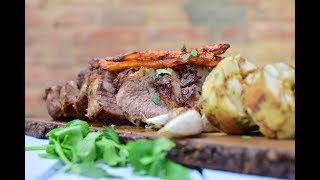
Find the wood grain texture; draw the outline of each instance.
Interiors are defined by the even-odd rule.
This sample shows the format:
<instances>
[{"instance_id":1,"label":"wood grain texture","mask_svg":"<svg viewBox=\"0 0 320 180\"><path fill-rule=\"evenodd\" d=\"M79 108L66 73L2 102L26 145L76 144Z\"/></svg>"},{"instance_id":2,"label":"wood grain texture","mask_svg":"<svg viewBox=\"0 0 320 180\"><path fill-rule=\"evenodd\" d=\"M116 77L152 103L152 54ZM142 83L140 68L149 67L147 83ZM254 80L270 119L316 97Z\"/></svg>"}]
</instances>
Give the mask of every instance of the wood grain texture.
<instances>
[{"instance_id":1,"label":"wood grain texture","mask_svg":"<svg viewBox=\"0 0 320 180\"><path fill-rule=\"evenodd\" d=\"M174 161L191 167L212 169L229 171L247 174L252 174L273 177L295 179L295 140L275 140L269 139L259 136L252 136L252 139L248 140L243 139L239 136L232 136L221 133L204 133L200 135L186 138L172 139L176 143L176 147L171 150L168 155L168 158ZM39 138L46 138L45 134L55 127L63 127L66 123L61 121L57 121L42 119L27 119L25 121L25 134ZM133 140L142 138L149 139L160 137L155 130L140 128L133 126L117 126L115 129L124 143ZM101 129L105 128L98 124L92 124L90 128L94 131Z\"/></svg>"}]
</instances>

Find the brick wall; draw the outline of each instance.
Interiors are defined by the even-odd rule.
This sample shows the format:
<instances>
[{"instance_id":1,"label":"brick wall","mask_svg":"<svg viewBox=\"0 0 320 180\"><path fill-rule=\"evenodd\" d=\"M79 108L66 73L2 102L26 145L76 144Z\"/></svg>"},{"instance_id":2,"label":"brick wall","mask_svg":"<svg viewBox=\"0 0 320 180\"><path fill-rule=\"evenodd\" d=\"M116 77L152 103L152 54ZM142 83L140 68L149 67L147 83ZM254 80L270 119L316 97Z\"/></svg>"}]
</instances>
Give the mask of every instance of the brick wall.
<instances>
[{"instance_id":1,"label":"brick wall","mask_svg":"<svg viewBox=\"0 0 320 180\"><path fill-rule=\"evenodd\" d=\"M88 61L93 57L103 57L115 55L129 51L155 49L179 49L182 43L186 43L189 48L219 41L228 41L232 46L225 55L233 55L240 53L260 66L267 63L279 61L295 64L294 50L295 46L294 39L295 28L294 19L294 11L295 5L293 0L164 0L160 1L148 0L25 0L25 13L25 46L26 52L25 56L26 66L25 83L26 81L25 94L26 116L30 117L39 116L48 117L45 105L41 98L44 88L56 84L61 84L65 81L75 79L80 69L86 66Z\"/></svg>"}]
</instances>

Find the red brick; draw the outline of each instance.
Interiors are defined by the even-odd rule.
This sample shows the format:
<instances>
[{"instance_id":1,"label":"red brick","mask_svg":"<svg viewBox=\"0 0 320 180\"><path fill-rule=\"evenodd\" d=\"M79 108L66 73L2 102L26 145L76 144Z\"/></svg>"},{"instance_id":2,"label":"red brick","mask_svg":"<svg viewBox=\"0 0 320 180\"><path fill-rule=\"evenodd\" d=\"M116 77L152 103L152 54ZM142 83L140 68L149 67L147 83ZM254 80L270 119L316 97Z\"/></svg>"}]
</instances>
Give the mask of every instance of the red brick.
<instances>
[{"instance_id":1,"label":"red brick","mask_svg":"<svg viewBox=\"0 0 320 180\"><path fill-rule=\"evenodd\" d=\"M101 16L101 8L97 7L70 7L66 6L64 7L57 7L47 12L48 17L47 18L50 24L51 24L55 27L66 26L70 27L83 26L87 26L93 24L98 24L100 20Z\"/></svg>"},{"instance_id":2,"label":"red brick","mask_svg":"<svg viewBox=\"0 0 320 180\"><path fill-rule=\"evenodd\" d=\"M30 10L26 10L25 13L25 23L26 27L28 27L39 26L41 23L41 18L38 12L36 11Z\"/></svg>"},{"instance_id":3,"label":"red brick","mask_svg":"<svg viewBox=\"0 0 320 180\"><path fill-rule=\"evenodd\" d=\"M169 6L175 4L182 4L184 0L163 0L159 1L155 0L117 0L117 4L118 3L122 5L145 5L149 6L150 5L167 4Z\"/></svg>"},{"instance_id":4,"label":"red brick","mask_svg":"<svg viewBox=\"0 0 320 180\"><path fill-rule=\"evenodd\" d=\"M25 84L29 87L43 87L43 88L58 84L62 84L67 81L70 80L75 80L77 76L77 74L80 70L80 68L75 68L68 66L64 68L53 68L49 66L47 67L34 67L26 66Z\"/></svg>"},{"instance_id":5,"label":"red brick","mask_svg":"<svg viewBox=\"0 0 320 180\"><path fill-rule=\"evenodd\" d=\"M255 5L260 1L258 0L231 0L231 3L237 3L246 4Z\"/></svg>"},{"instance_id":6,"label":"red brick","mask_svg":"<svg viewBox=\"0 0 320 180\"><path fill-rule=\"evenodd\" d=\"M140 25L144 24L146 20L146 16L144 10L145 9L137 8L128 8L123 7L119 8L111 8L103 9L102 23L105 25L109 26L114 25L126 25L124 26L133 25Z\"/></svg>"},{"instance_id":7,"label":"red brick","mask_svg":"<svg viewBox=\"0 0 320 180\"><path fill-rule=\"evenodd\" d=\"M286 24L279 22L254 22L256 23L251 23L248 28L248 34L251 41L266 40L266 41L271 40L293 40L295 37L295 31L294 24L292 23L286 23Z\"/></svg>"},{"instance_id":8,"label":"red brick","mask_svg":"<svg viewBox=\"0 0 320 180\"><path fill-rule=\"evenodd\" d=\"M247 10L247 14L249 18L259 20L269 20L288 21L294 21L295 17L295 5L294 1L291 0L287 1L281 0L283 1L264 1L260 2L256 8L251 8Z\"/></svg>"},{"instance_id":9,"label":"red brick","mask_svg":"<svg viewBox=\"0 0 320 180\"><path fill-rule=\"evenodd\" d=\"M175 27L165 28L167 27L151 28L153 27L146 29L146 30L145 36L144 34L145 41L151 42L156 41L178 41L183 42L187 40L195 40L200 39L205 40L210 39L210 33L209 28L205 27L198 26L194 27Z\"/></svg>"},{"instance_id":10,"label":"red brick","mask_svg":"<svg viewBox=\"0 0 320 180\"><path fill-rule=\"evenodd\" d=\"M74 33L72 37L73 39L73 44L76 46L84 46L93 48L98 46L103 47L119 45L123 44L126 45L135 43L139 43L139 41L141 41L143 34L142 30L144 28L136 27L116 26L118 27L107 27L99 28L89 31L79 31Z\"/></svg>"},{"instance_id":11,"label":"red brick","mask_svg":"<svg viewBox=\"0 0 320 180\"><path fill-rule=\"evenodd\" d=\"M232 25L228 25L222 28L221 33L221 39L227 41L242 41L246 40L248 36L247 32L247 28L245 26L237 24L230 24Z\"/></svg>"},{"instance_id":12,"label":"red brick","mask_svg":"<svg viewBox=\"0 0 320 180\"><path fill-rule=\"evenodd\" d=\"M43 8L45 5L47 1L43 0L26 0L25 3L25 8L28 9L34 9Z\"/></svg>"}]
</instances>

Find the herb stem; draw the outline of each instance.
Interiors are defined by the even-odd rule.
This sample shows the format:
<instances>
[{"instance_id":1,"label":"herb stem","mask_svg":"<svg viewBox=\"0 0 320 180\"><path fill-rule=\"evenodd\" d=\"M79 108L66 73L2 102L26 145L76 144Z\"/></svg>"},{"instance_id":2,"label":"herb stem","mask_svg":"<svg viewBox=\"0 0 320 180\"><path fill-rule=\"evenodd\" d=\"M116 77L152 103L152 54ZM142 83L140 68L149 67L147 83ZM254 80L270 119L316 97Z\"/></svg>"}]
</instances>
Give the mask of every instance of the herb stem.
<instances>
[{"instance_id":1,"label":"herb stem","mask_svg":"<svg viewBox=\"0 0 320 180\"><path fill-rule=\"evenodd\" d=\"M33 146L25 147L26 152L27 151L40 150L45 150L49 147L51 146L49 145L44 145L40 146Z\"/></svg>"},{"instance_id":2,"label":"herb stem","mask_svg":"<svg viewBox=\"0 0 320 180\"><path fill-rule=\"evenodd\" d=\"M55 147L56 152L64 163L65 164L71 168L71 169L79 174L80 174L80 169L77 167L70 161L68 159L65 155L61 147L59 142L58 142L54 139L52 137L51 141L52 140L53 143L54 141Z\"/></svg>"}]
</instances>

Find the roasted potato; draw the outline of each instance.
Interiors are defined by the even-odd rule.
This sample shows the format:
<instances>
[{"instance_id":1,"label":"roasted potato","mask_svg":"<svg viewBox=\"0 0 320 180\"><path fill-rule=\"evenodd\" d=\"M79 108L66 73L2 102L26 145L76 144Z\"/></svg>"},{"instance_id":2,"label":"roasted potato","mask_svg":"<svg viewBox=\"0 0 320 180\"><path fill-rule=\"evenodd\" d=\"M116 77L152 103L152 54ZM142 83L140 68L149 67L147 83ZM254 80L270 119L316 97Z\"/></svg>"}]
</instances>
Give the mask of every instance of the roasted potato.
<instances>
[{"instance_id":1,"label":"roasted potato","mask_svg":"<svg viewBox=\"0 0 320 180\"><path fill-rule=\"evenodd\" d=\"M239 55L232 57L228 57L222 60L210 73L207 77L202 87L202 112L213 126L223 132L230 134L242 134L256 127L254 122L249 116L243 102L243 94L248 85L252 82L253 74L257 71L257 67L253 64L247 61Z\"/></svg>"},{"instance_id":2,"label":"roasted potato","mask_svg":"<svg viewBox=\"0 0 320 180\"><path fill-rule=\"evenodd\" d=\"M247 89L244 96L244 103L249 114L258 126L261 133L268 138L274 138L283 139L294 138L295 134L295 94L294 90L295 84L295 71L293 67L284 63L275 63L273 64L269 64L263 67L256 73L252 79L252 84Z\"/></svg>"}]
</instances>

